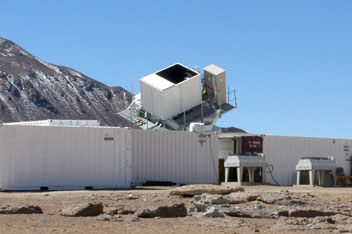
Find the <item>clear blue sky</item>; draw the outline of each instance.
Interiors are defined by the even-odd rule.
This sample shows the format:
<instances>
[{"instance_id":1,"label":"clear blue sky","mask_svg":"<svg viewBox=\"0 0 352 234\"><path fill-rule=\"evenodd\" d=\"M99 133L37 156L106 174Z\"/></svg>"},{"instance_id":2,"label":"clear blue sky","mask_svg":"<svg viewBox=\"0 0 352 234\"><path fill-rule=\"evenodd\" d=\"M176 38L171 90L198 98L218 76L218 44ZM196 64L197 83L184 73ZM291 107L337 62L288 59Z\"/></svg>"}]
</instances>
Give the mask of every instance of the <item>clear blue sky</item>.
<instances>
[{"instance_id":1,"label":"clear blue sky","mask_svg":"<svg viewBox=\"0 0 352 234\"><path fill-rule=\"evenodd\" d=\"M227 82L237 89L238 109L227 114L217 123L221 126L237 126L249 132L268 134L344 138L352 138L352 91L352 1L346 0L334 1L314 0L290 1L194 1L190 0L180 1L98 1L76 0L54 1L0 0L0 36L11 40L38 57L48 62L73 68L110 86L121 86L130 90L132 84L136 93L139 87L139 78L176 62L180 62L190 67L197 65L202 68L213 63L227 70Z\"/></svg>"}]
</instances>

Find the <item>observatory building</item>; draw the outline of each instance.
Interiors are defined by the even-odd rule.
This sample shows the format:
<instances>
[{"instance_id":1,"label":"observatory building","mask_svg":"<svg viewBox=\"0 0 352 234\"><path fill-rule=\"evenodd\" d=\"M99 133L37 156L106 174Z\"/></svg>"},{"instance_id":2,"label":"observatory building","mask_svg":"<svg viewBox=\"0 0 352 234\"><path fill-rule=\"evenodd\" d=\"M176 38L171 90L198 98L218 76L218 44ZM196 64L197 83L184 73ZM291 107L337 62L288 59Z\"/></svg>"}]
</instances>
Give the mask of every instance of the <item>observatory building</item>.
<instances>
[{"instance_id":1,"label":"observatory building","mask_svg":"<svg viewBox=\"0 0 352 234\"><path fill-rule=\"evenodd\" d=\"M198 71L189 68L179 63L177 63L144 77L140 79L140 94L135 95L132 104L125 110L118 114L143 129L189 130L191 126L202 126L203 130L212 131L216 122L224 113L236 108L236 99L234 91L226 90L226 71L215 65L210 65L204 68L204 74Z\"/></svg>"}]
</instances>

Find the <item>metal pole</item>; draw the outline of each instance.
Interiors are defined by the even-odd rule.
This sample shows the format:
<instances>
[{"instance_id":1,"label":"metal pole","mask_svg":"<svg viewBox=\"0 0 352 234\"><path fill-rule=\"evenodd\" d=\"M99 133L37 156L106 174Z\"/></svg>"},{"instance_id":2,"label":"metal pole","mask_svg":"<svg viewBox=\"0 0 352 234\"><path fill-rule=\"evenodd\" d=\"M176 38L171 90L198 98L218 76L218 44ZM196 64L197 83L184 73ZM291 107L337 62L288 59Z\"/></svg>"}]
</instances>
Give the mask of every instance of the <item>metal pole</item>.
<instances>
[{"instance_id":1,"label":"metal pole","mask_svg":"<svg viewBox=\"0 0 352 234\"><path fill-rule=\"evenodd\" d=\"M148 114L149 113L145 112L145 116L147 128L148 131Z\"/></svg>"},{"instance_id":2,"label":"metal pole","mask_svg":"<svg viewBox=\"0 0 352 234\"><path fill-rule=\"evenodd\" d=\"M201 122L203 123L204 122L203 115L203 100L201 103Z\"/></svg>"},{"instance_id":3,"label":"metal pole","mask_svg":"<svg viewBox=\"0 0 352 234\"><path fill-rule=\"evenodd\" d=\"M228 85L228 104L230 104L230 85Z\"/></svg>"},{"instance_id":4,"label":"metal pole","mask_svg":"<svg viewBox=\"0 0 352 234\"><path fill-rule=\"evenodd\" d=\"M133 104L131 104L130 109L130 116L131 120L130 120L132 124L132 127L135 128L135 123L133 122L132 113ZM133 103L133 85L131 82L131 87L132 101Z\"/></svg>"}]
</instances>

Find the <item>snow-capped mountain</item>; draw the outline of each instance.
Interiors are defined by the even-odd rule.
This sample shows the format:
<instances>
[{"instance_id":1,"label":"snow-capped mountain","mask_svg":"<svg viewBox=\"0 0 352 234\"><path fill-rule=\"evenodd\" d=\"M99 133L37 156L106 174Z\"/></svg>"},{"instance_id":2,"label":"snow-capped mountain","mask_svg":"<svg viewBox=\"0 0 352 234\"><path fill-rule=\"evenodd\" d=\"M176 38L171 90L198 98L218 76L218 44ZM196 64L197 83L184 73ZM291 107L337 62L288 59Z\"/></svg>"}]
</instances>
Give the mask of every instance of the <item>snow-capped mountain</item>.
<instances>
[{"instance_id":1,"label":"snow-capped mountain","mask_svg":"<svg viewBox=\"0 0 352 234\"><path fill-rule=\"evenodd\" d=\"M69 68L47 63L32 55L14 43L6 39L0 38L0 120L7 122L35 120L50 119L93 119L100 120L102 125L117 126L130 126L130 123L117 115L117 113L127 107L130 102L132 97L131 93L120 87L110 87L88 77L81 73Z\"/></svg>"}]
</instances>

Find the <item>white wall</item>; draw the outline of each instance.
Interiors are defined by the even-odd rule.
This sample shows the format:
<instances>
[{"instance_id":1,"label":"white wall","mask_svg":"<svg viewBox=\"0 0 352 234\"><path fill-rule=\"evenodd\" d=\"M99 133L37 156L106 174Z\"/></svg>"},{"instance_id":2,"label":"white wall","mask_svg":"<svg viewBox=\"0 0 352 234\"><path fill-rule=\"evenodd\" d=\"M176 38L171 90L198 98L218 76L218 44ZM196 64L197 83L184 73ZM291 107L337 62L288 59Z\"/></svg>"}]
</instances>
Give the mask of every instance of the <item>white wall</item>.
<instances>
[{"instance_id":1,"label":"white wall","mask_svg":"<svg viewBox=\"0 0 352 234\"><path fill-rule=\"evenodd\" d=\"M352 140L344 139L311 138L305 137L274 136L273 136L264 136L263 148L268 164L272 164L274 167L273 175L280 185L291 185L296 184L296 174L295 167L300 159L303 157L326 157L331 156L335 157L337 167L343 167L346 175L350 175L349 162L345 160L351 155L351 151L345 151L345 149L352 149ZM266 178L268 182L274 183L274 182L269 174Z\"/></svg>"},{"instance_id":2,"label":"white wall","mask_svg":"<svg viewBox=\"0 0 352 234\"><path fill-rule=\"evenodd\" d=\"M180 91L180 112L175 114L183 113L181 112L183 112L196 106L201 104L201 98L202 100L201 91L201 75L199 74L190 79L185 81L178 84Z\"/></svg>"},{"instance_id":3,"label":"white wall","mask_svg":"<svg viewBox=\"0 0 352 234\"><path fill-rule=\"evenodd\" d=\"M176 131L157 131L133 130L132 136L133 142L132 163L133 181L136 184L142 184L148 181L169 181L180 184L195 183L218 183L218 160L216 138L215 134L213 134L203 137L196 133Z\"/></svg>"},{"instance_id":4,"label":"white wall","mask_svg":"<svg viewBox=\"0 0 352 234\"><path fill-rule=\"evenodd\" d=\"M91 186L97 188L128 188L131 184L131 134L129 130L121 128L65 127L23 126L0 126L0 186L2 190L29 189L38 189L41 187L49 187L49 189L78 189L87 186Z\"/></svg>"}]
</instances>

